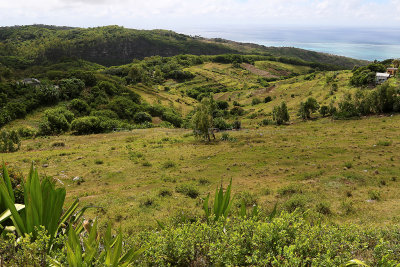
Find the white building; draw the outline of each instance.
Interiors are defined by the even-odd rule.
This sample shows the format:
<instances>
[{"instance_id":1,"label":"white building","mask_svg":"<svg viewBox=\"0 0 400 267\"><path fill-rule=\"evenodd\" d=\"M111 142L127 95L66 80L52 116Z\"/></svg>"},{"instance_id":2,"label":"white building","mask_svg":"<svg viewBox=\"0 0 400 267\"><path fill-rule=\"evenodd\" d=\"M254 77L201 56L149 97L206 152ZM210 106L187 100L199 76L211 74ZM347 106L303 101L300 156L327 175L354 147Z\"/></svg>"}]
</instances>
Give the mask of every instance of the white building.
<instances>
[{"instance_id":1,"label":"white building","mask_svg":"<svg viewBox=\"0 0 400 267\"><path fill-rule=\"evenodd\" d=\"M390 78L390 74L388 73L378 73L380 72L376 73L376 82L377 84L381 84L388 80Z\"/></svg>"}]
</instances>

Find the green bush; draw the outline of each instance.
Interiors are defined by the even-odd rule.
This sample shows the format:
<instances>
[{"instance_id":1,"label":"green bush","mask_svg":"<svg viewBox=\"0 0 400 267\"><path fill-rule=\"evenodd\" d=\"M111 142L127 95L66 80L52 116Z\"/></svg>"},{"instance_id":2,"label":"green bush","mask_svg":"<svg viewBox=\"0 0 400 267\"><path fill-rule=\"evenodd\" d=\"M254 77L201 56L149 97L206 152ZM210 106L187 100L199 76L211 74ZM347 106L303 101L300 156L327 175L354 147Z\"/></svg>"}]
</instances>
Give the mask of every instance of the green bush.
<instances>
[{"instance_id":1,"label":"green bush","mask_svg":"<svg viewBox=\"0 0 400 267\"><path fill-rule=\"evenodd\" d=\"M179 193L180 193L186 196L194 199L198 197L200 193L199 191L194 185L190 184L181 184L176 187L176 192Z\"/></svg>"},{"instance_id":2,"label":"green bush","mask_svg":"<svg viewBox=\"0 0 400 267\"><path fill-rule=\"evenodd\" d=\"M69 111L64 108L56 108L54 109L50 109L46 110L39 126L39 134L44 135L60 134L66 132L70 129L70 124L74 118L74 114L70 111Z\"/></svg>"},{"instance_id":3,"label":"green bush","mask_svg":"<svg viewBox=\"0 0 400 267\"><path fill-rule=\"evenodd\" d=\"M319 109L319 105L316 99L312 97L310 97L304 102L305 103L301 102L298 114L302 119L306 120L311 118L311 114L315 112Z\"/></svg>"},{"instance_id":4,"label":"green bush","mask_svg":"<svg viewBox=\"0 0 400 267\"><path fill-rule=\"evenodd\" d=\"M108 107L117 114L120 119L124 119L131 120L133 119L135 113L139 111L140 109L139 105L133 102L133 101L126 97L119 96L115 98L109 103Z\"/></svg>"},{"instance_id":5,"label":"green bush","mask_svg":"<svg viewBox=\"0 0 400 267\"><path fill-rule=\"evenodd\" d=\"M223 118L217 118L213 120L214 127L219 129L220 130L226 130L231 128L231 124L230 126Z\"/></svg>"},{"instance_id":6,"label":"green bush","mask_svg":"<svg viewBox=\"0 0 400 267\"><path fill-rule=\"evenodd\" d=\"M84 116L89 115L90 111L90 108L86 101L85 101L81 99L74 99L69 103L68 108L69 110L74 113L74 115L78 117L80 116Z\"/></svg>"},{"instance_id":7,"label":"green bush","mask_svg":"<svg viewBox=\"0 0 400 267\"><path fill-rule=\"evenodd\" d=\"M305 211L307 200L305 196L301 194L295 194L288 199L284 204L284 208L288 211L290 212L294 212L297 209L301 211Z\"/></svg>"},{"instance_id":8,"label":"green bush","mask_svg":"<svg viewBox=\"0 0 400 267\"><path fill-rule=\"evenodd\" d=\"M237 120L233 122L232 127L233 129L237 130L241 129L241 122L238 120Z\"/></svg>"},{"instance_id":9,"label":"green bush","mask_svg":"<svg viewBox=\"0 0 400 267\"><path fill-rule=\"evenodd\" d=\"M264 98L264 103L268 103L272 101L272 97L270 96L268 96Z\"/></svg>"},{"instance_id":10,"label":"green bush","mask_svg":"<svg viewBox=\"0 0 400 267\"><path fill-rule=\"evenodd\" d=\"M233 115L240 116L244 114L244 109L238 106L236 106L234 107L230 110L230 113Z\"/></svg>"},{"instance_id":11,"label":"green bush","mask_svg":"<svg viewBox=\"0 0 400 267\"><path fill-rule=\"evenodd\" d=\"M95 110L90 113L90 116L101 117L103 117L111 119L118 119L118 115L113 111L111 110L107 110L108 109L104 110Z\"/></svg>"},{"instance_id":12,"label":"green bush","mask_svg":"<svg viewBox=\"0 0 400 267\"><path fill-rule=\"evenodd\" d=\"M252 99L252 105L257 105L261 103L262 102L261 99L260 99L256 97Z\"/></svg>"},{"instance_id":13,"label":"green bush","mask_svg":"<svg viewBox=\"0 0 400 267\"><path fill-rule=\"evenodd\" d=\"M74 78L69 78L71 79L65 79L61 80L59 85L60 87L60 93L62 98L67 100L75 98L77 98L81 93L85 87L85 83L82 80Z\"/></svg>"},{"instance_id":14,"label":"green bush","mask_svg":"<svg viewBox=\"0 0 400 267\"><path fill-rule=\"evenodd\" d=\"M20 137L17 131L13 130L9 132L5 131L1 131L0 134L0 152L3 153L10 152L14 152L20 149L21 144Z\"/></svg>"},{"instance_id":15,"label":"green bush","mask_svg":"<svg viewBox=\"0 0 400 267\"><path fill-rule=\"evenodd\" d=\"M135 123L139 123L152 122L152 118L151 115L146 112L138 112L134 115L133 119Z\"/></svg>"},{"instance_id":16,"label":"green bush","mask_svg":"<svg viewBox=\"0 0 400 267\"><path fill-rule=\"evenodd\" d=\"M284 123L288 122L290 118L287 108L287 106L285 102L282 102L280 106L275 106L273 110L273 118L277 125L281 125Z\"/></svg>"},{"instance_id":17,"label":"green bush","mask_svg":"<svg viewBox=\"0 0 400 267\"><path fill-rule=\"evenodd\" d=\"M250 218L244 219L236 218L226 221L222 220L212 224L199 221L171 226L159 231L147 232L142 239L142 244L148 248L144 252L141 264L145 266L281 266L343 266L356 255L368 261L372 266L379 266L379 262L400 261L400 255L392 251L399 251L396 227L392 227L392 235L388 238L386 231L372 230L365 231L362 227L351 225L342 226L317 223L313 224L307 221L300 212L291 213L283 212L270 221L263 219L259 220ZM384 266L392 266L395 262L391 264Z\"/></svg>"}]
</instances>

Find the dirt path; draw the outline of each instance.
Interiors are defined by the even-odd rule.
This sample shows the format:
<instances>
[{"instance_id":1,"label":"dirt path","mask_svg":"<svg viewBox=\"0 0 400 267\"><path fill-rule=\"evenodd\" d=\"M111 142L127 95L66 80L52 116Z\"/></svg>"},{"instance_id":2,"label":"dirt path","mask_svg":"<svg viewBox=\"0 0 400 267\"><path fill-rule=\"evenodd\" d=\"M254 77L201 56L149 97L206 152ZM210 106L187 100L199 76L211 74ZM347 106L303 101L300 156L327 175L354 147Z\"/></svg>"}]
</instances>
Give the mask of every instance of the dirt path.
<instances>
[{"instance_id":1,"label":"dirt path","mask_svg":"<svg viewBox=\"0 0 400 267\"><path fill-rule=\"evenodd\" d=\"M264 70L259 69L252 65L247 63L242 63L241 66L252 73L263 77L270 78L279 78L279 77L268 72Z\"/></svg>"}]
</instances>

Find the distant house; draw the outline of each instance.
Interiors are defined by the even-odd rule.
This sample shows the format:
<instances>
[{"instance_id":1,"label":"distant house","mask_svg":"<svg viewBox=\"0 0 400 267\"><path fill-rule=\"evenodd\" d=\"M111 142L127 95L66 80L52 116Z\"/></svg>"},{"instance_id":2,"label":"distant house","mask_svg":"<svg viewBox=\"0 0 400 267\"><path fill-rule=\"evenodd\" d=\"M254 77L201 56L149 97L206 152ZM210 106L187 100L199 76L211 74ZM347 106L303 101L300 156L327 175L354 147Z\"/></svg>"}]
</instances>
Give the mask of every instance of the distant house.
<instances>
[{"instance_id":1,"label":"distant house","mask_svg":"<svg viewBox=\"0 0 400 267\"><path fill-rule=\"evenodd\" d=\"M396 75L397 71L398 73L398 68L387 68L387 73L391 75L392 76Z\"/></svg>"},{"instance_id":2,"label":"distant house","mask_svg":"<svg viewBox=\"0 0 400 267\"><path fill-rule=\"evenodd\" d=\"M41 83L38 79L34 78L26 78L22 80L22 83L25 85L39 86Z\"/></svg>"},{"instance_id":3,"label":"distant house","mask_svg":"<svg viewBox=\"0 0 400 267\"><path fill-rule=\"evenodd\" d=\"M388 73L378 73L380 72L376 73L376 84L381 84L385 82L389 79L391 75Z\"/></svg>"}]
</instances>

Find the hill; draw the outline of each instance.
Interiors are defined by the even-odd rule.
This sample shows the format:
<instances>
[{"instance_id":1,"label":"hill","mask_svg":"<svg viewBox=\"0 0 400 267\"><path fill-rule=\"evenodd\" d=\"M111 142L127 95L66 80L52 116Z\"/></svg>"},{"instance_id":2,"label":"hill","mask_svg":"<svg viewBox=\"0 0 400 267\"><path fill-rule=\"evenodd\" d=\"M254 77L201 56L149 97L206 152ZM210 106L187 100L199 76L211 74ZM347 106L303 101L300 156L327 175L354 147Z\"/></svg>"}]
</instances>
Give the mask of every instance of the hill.
<instances>
[{"instance_id":1,"label":"hill","mask_svg":"<svg viewBox=\"0 0 400 267\"><path fill-rule=\"evenodd\" d=\"M109 26L93 28L82 28L60 27L44 25L33 25L29 26L0 27L0 63L13 68L22 68L37 64L43 64L47 62L55 62L65 58L72 58L81 59L107 66L126 64L133 60L157 55L162 56L172 56L180 54L207 55L213 55L231 53L268 55L297 58L302 60L335 66L339 68L351 69L356 65L366 65L365 61L358 60L293 48L285 48L267 47L251 44L240 43L219 39L207 39L199 37L194 37L165 30L142 30L128 29L117 26Z\"/></svg>"}]
</instances>

